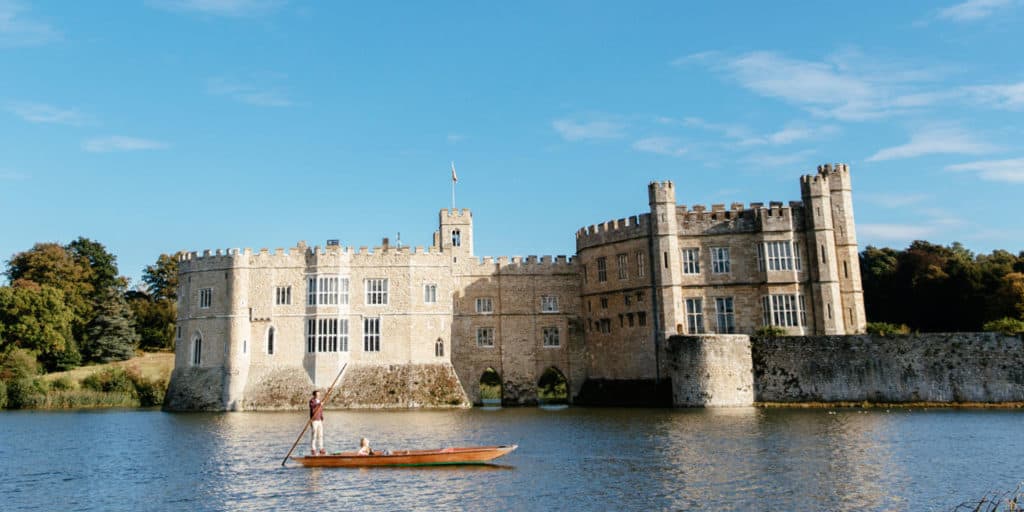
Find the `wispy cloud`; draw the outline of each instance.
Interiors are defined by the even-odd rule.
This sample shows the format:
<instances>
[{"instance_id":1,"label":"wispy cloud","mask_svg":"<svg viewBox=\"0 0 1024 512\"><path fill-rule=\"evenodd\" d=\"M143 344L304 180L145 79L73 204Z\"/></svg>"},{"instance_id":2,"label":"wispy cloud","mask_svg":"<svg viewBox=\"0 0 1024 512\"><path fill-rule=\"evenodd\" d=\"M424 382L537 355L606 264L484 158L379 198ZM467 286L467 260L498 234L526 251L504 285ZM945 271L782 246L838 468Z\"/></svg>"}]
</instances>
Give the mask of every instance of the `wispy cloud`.
<instances>
[{"instance_id":1,"label":"wispy cloud","mask_svg":"<svg viewBox=\"0 0 1024 512\"><path fill-rule=\"evenodd\" d=\"M287 2L283 0L150 0L149 4L155 7L170 11L187 12L193 12L210 15L232 17L246 17L262 15L275 10Z\"/></svg>"},{"instance_id":2,"label":"wispy cloud","mask_svg":"<svg viewBox=\"0 0 1024 512\"><path fill-rule=\"evenodd\" d=\"M209 94L228 97L236 101L253 105L267 107L291 107L294 103L285 94L275 89L261 87L224 78L214 78L207 81L207 90Z\"/></svg>"},{"instance_id":3,"label":"wispy cloud","mask_svg":"<svg viewBox=\"0 0 1024 512\"><path fill-rule=\"evenodd\" d=\"M37 20L27 19L23 14L29 10L19 2L12 0L0 0L0 47L34 46L48 43L61 39L61 33L48 24Z\"/></svg>"},{"instance_id":4,"label":"wispy cloud","mask_svg":"<svg viewBox=\"0 0 1024 512\"><path fill-rule=\"evenodd\" d=\"M771 51L757 51L735 56L706 52L674 61L674 65L683 66L695 63L706 65L730 77L744 87L760 95L778 99L802 108L815 115L847 121L860 121L881 118L933 104L945 98L946 92L921 90L921 84L935 79L941 74L938 70L915 68L902 63L885 62L869 59L856 51L849 50L833 54L820 61L793 59Z\"/></svg>"},{"instance_id":5,"label":"wispy cloud","mask_svg":"<svg viewBox=\"0 0 1024 512\"><path fill-rule=\"evenodd\" d=\"M899 208L920 203L930 198L930 196L923 194L894 194L878 193L876 194L859 194L859 197L871 203L887 208Z\"/></svg>"},{"instance_id":6,"label":"wispy cloud","mask_svg":"<svg viewBox=\"0 0 1024 512\"><path fill-rule=\"evenodd\" d=\"M995 108L1014 110L1024 109L1024 81L1012 84L994 85L989 85L966 87L965 89L973 98L979 102Z\"/></svg>"},{"instance_id":7,"label":"wispy cloud","mask_svg":"<svg viewBox=\"0 0 1024 512\"><path fill-rule=\"evenodd\" d=\"M566 140L573 141L620 138L624 136L624 125L610 121L604 121L578 122L567 119L560 119L552 122L552 126L559 135Z\"/></svg>"},{"instance_id":8,"label":"wispy cloud","mask_svg":"<svg viewBox=\"0 0 1024 512\"><path fill-rule=\"evenodd\" d=\"M812 155L817 152L812 149L803 150L784 154L757 154L749 156L745 160L753 166L771 168L789 166L807 162Z\"/></svg>"},{"instance_id":9,"label":"wispy cloud","mask_svg":"<svg viewBox=\"0 0 1024 512\"><path fill-rule=\"evenodd\" d=\"M466 139L464 135L453 133L451 133L446 136L446 141L450 144L456 144Z\"/></svg>"},{"instance_id":10,"label":"wispy cloud","mask_svg":"<svg viewBox=\"0 0 1024 512\"><path fill-rule=\"evenodd\" d=\"M6 105L7 110L27 121L35 123L46 123L72 125L80 125L85 123L86 119L77 109L64 109L47 104L30 102L11 102Z\"/></svg>"},{"instance_id":11,"label":"wispy cloud","mask_svg":"<svg viewBox=\"0 0 1024 512\"><path fill-rule=\"evenodd\" d=\"M967 1L948 7L941 9L938 14L939 18L949 19L958 22L966 22L975 21L989 17L998 10L1009 7L1019 2L1015 0L967 0Z\"/></svg>"},{"instance_id":12,"label":"wispy cloud","mask_svg":"<svg viewBox=\"0 0 1024 512\"><path fill-rule=\"evenodd\" d=\"M632 147L637 151L653 153L668 156L677 157L682 156L688 152L688 148L686 147L677 139L669 137L651 137L635 141Z\"/></svg>"},{"instance_id":13,"label":"wispy cloud","mask_svg":"<svg viewBox=\"0 0 1024 512\"><path fill-rule=\"evenodd\" d=\"M858 237L890 241L907 241L926 238L935 232L935 228L930 226L909 224L888 224L858 223L857 230Z\"/></svg>"},{"instance_id":14,"label":"wispy cloud","mask_svg":"<svg viewBox=\"0 0 1024 512\"><path fill-rule=\"evenodd\" d=\"M866 160L871 161L882 161L915 157L934 154L966 154L971 155L988 153L999 149L998 147L980 140L956 127L929 127L911 135L910 141L904 144L879 150Z\"/></svg>"},{"instance_id":15,"label":"wispy cloud","mask_svg":"<svg viewBox=\"0 0 1024 512\"><path fill-rule=\"evenodd\" d=\"M26 180L30 177L28 175L23 173L11 171L0 169L0 181L21 181Z\"/></svg>"},{"instance_id":16,"label":"wispy cloud","mask_svg":"<svg viewBox=\"0 0 1024 512\"><path fill-rule=\"evenodd\" d=\"M151 150L164 149L168 147L166 143L159 141L148 139L115 135L88 139L82 143L82 149L88 152L100 153Z\"/></svg>"},{"instance_id":17,"label":"wispy cloud","mask_svg":"<svg viewBox=\"0 0 1024 512\"><path fill-rule=\"evenodd\" d=\"M1012 183L1024 183L1024 158L1015 158L1017 159L991 160L978 161L947 166L945 170L956 172L975 172L982 180Z\"/></svg>"},{"instance_id":18,"label":"wispy cloud","mask_svg":"<svg viewBox=\"0 0 1024 512\"><path fill-rule=\"evenodd\" d=\"M810 126L794 123L789 124L774 132L763 134L758 134L746 126L726 123L713 123L697 117L687 117L681 120L677 120L666 117L660 117L655 120L660 124L680 125L688 127L699 128L713 133L717 133L733 141L741 146L774 145L785 145L835 133L839 130L833 125Z\"/></svg>"}]
</instances>

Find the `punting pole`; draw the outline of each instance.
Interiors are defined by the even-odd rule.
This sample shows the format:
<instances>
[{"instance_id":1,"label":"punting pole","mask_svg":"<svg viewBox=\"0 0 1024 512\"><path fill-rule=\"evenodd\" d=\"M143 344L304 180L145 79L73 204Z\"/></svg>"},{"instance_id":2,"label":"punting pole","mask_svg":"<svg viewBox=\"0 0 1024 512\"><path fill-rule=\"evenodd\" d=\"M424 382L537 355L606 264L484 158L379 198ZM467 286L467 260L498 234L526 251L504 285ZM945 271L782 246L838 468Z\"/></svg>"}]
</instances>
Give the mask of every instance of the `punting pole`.
<instances>
[{"instance_id":1,"label":"punting pole","mask_svg":"<svg viewBox=\"0 0 1024 512\"><path fill-rule=\"evenodd\" d=\"M314 414L311 414L304 427L280 465L285 466L288 459L304 435L305 431L309 428L316 411L321 410L327 402L335 386L347 367L347 363L345 363L332 383L320 404Z\"/></svg>"}]
</instances>

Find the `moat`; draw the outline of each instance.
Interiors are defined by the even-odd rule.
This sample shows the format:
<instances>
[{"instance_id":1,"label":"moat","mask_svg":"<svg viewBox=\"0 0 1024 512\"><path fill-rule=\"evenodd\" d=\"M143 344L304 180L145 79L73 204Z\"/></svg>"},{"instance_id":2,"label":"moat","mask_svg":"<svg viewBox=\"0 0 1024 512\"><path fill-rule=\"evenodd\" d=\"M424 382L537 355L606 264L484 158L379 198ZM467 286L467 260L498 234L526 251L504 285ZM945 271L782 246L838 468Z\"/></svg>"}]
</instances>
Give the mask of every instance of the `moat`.
<instances>
[{"instance_id":1,"label":"moat","mask_svg":"<svg viewBox=\"0 0 1024 512\"><path fill-rule=\"evenodd\" d=\"M268 510L273 509L446 510L661 510L665 509L814 510L949 510L962 502L999 491L1012 491L1024 477L1024 410L879 409L861 410L700 409L682 410L569 408L558 410L530 408L439 411L328 411L325 437L330 451L353 447L360 436L369 437L377 448L516 443L521 447L494 467L345 470L282 468L279 463L305 421L303 412L170 414L156 411L6 412L0 414L0 488L5 510Z\"/></svg>"}]
</instances>

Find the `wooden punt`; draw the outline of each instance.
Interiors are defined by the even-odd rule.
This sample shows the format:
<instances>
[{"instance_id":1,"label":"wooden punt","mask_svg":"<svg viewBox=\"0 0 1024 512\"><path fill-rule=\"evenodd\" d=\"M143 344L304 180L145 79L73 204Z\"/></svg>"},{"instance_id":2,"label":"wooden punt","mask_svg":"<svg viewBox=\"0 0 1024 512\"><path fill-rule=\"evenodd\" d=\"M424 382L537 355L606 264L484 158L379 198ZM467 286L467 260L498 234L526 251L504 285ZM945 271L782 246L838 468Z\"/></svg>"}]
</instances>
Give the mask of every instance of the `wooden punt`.
<instances>
[{"instance_id":1,"label":"wooden punt","mask_svg":"<svg viewBox=\"0 0 1024 512\"><path fill-rule=\"evenodd\" d=\"M360 467L383 466L421 466L485 464L516 449L518 445L503 445L504 446L457 447L429 450L397 450L386 454L362 455L352 452L314 456L292 457L292 459L306 467Z\"/></svg>"}]
</instances>

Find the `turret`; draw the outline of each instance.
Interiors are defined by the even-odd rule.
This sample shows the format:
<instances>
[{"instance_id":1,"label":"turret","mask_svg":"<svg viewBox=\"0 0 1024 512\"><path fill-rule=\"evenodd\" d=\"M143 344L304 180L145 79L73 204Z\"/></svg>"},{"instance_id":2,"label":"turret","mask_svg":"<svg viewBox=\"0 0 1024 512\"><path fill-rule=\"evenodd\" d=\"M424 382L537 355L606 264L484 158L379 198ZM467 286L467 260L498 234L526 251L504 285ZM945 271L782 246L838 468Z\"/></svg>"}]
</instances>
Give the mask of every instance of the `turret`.
<instances>
[{"instance_id":1,"label":"turret","mask_svg":"<svg viewBox=\"0 0 1024 512\"><path fill-rule=\"evenodd\" d=\"M805 206L805 215L807 238L806 262L810 271L811 283L811 303L817 314L813 315L815 321L814 332L826 334L843 334L845 331L841 309L842 303L836 263L836 250L830 179L832 167L829 163L818 167L818 174L802 176L800 180L802 200Z\"/></svg>"},{"instance_id":2,"label":"turret","mask_svg":"<svg viewBox=\"0 0 1024 512\"><path fill-rule=\"evenodd\" d=\"M434 247L439 247L441 252L450 254L454 257L473 257L473 230L472 215L470 209L441 209L439 216L439 229L434 236Z\"/></svg>"},{"instance_id":3,"label":"turret","mask_svg":"<svg viewBox=\"0 0 1024 512\"><path fill-rule=\"evenodd\" d=\"M836 250L836 265L842 299L842 313L848 333L864 332L866 325L862 292L858 250L855 228L852 198L852 188L848 165L837 163L828 174Z\"/></svg>"},{"instance_id":4,"label":"turret","mask_svg":"<svg viewBox=\"0 0 1024 512\"><path fill-rule=\"evenodd\" d=\"M676 213L676 199L673 181L651 182L648 187L650 211L652 256L651 267L654 278L659 287L657 291L660 310L657 326L658 334L657 339L663 338L667 335L676 334L680 326L685 325L685 314L681 308L682 294L682 273L679 244L679 224Z\"/></svg>"}]
</instances>

